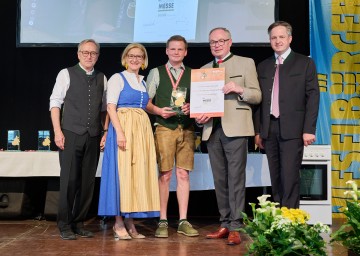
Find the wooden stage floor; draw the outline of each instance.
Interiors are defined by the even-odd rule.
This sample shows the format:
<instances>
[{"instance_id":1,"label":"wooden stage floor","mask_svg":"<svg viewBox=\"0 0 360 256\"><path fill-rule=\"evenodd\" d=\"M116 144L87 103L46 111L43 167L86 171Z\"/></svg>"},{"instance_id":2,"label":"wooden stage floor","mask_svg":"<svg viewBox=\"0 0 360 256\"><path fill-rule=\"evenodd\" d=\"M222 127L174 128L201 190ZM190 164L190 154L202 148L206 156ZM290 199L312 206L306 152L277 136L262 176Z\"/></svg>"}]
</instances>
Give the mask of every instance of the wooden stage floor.
<instances>
[{"instance_id":1,"label":"wooden stage floor","mask_svg":"<svg viewBox=\"0 0 360 256\"><path fill-rule=\"evenodd\" d=\"M129 241L115 241L113 237L112 227L114 220L110 219L104 223L98 218L89 219L86 223L86 228L95 233L95 238L81 238L71 241L65 241L61 239L55 221L41 220L43 221L31 220L0 220L0 256L7 256L42 255L53 256L84 255L117 255L180 256L212 256L219 255L223 256L242 255L246 253L249 240L247 236L242 234L242 241L241 245L235 246L230 246L226 244L226 239L221 239L213 240L204 238L206 234L218 228L218 223L216 218L207 218L202 219L198 218L190 220L194 227L199 230L200 236L196 237L186 237L176 232L177 225L176 220L170 220L169 225L169 238L155 238L154 233L156 226L155 220L137 220L136 224L139 232L147 236L145 239L133 239ZM347 255L347 250L338 244L327 247L328 255ZM334 230L339 227L341 220L335 219L331 229ZM324 238L328 241L328 236Z\"/></svg>"}]
</instances>

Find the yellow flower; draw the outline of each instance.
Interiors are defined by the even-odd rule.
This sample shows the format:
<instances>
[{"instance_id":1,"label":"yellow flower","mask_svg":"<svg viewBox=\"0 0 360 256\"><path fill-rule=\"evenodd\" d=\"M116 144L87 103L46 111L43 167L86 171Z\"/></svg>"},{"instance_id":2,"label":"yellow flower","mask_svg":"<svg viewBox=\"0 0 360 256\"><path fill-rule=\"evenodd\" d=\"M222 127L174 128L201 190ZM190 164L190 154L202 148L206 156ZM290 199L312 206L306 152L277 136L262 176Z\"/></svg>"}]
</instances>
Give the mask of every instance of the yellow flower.
<instances>
[{"instance_id":1,"label":"yellow flower","mask_svg":"<svg viewBox=\"0 0 360 256\"><path fill-rule=\"evenodd\" d=\"M285 207L279 208L277 203L267 201L268 195L263 196L258 198L260 207L255 207L254 203L251 204L253 212L253 219L249 219L245 213L243 213L243 218L245 226L242 230L252 238L253 243L251 244L247 255L279 255L279 252L288 251L287 255L326 255L325 251L326 243L319 234L323 232L330 230L320 223L311 226L306 223L306 220L309 219L309 214L302 210L298 209L293 209Z\"/></svg>"},{"instance_id":2,"label":"yellow flower","mask_svg":"<svg viewBox=\"0 0 360 256\"><path fill-rule=\"evenodd\" d=\"M295 223L300 223L304 224L309 218L310 217L308 213L300 209L292 209L294 208L289 209L286 207L282 207L281 209L283 217L288 219Z\"/></svg>"}]
</instances>

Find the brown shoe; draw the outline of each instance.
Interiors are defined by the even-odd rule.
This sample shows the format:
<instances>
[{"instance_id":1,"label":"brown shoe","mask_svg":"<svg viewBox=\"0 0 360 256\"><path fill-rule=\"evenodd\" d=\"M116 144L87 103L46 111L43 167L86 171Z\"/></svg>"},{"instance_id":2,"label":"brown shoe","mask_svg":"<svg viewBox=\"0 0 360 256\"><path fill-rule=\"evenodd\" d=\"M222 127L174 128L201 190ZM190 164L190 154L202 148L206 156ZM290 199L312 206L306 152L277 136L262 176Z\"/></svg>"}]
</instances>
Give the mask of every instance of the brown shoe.
<instances>
[{"instance_id":1,"label":"brown shoe","mask_svg":"<svg viewBox=\"0 0 360 256\"><path fill-rule=\"evenodd\" d=\"M230 231L228 238L228 243L226 244L231 245L237 245L241 243L240 233L236 231Z\"/></svg>"},{"instance_id":2,"label":"brown shoe","mask_svg":"<svg viewBox=\"0 0 360 256\"><path fill-rule=\"evenodd\" d=\"M210 233L206 235L206 238L210 239L214 239L227 238L229 234L229 230L226 228L220 227L217 231Z\"/></svg>"}]
</instances>

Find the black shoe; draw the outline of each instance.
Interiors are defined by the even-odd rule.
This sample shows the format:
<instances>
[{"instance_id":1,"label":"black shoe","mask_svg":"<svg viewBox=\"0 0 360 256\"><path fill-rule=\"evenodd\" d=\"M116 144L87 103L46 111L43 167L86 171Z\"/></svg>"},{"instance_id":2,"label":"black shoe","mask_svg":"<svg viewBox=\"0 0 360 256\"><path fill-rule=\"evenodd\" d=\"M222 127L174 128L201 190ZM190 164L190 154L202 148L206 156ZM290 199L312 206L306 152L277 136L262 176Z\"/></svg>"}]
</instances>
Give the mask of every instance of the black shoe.
<instances>
[{"instance_id":1,"label":"black shoe","mask_svg":"<svg viewBox=\"0 0 360 256\"><path fill-rule=\"evenodd\" d=\"M60 231L60 235L63 240L76 240L76 236L73 231L69 230L64 230L66 231Z\"/></svg>"},{"instance_id":2,"label":"black shoe","mask_svg":"<svg viewBox=\"0 0 360 256\"><path fill-rule=\"evenodd\" d=\"M90 231L86 230L82 228L78 228L74 229L74 232L75 234L80 236L84 238L89 238L94 237L94 234Z\"/></svg>"}]
</instances>

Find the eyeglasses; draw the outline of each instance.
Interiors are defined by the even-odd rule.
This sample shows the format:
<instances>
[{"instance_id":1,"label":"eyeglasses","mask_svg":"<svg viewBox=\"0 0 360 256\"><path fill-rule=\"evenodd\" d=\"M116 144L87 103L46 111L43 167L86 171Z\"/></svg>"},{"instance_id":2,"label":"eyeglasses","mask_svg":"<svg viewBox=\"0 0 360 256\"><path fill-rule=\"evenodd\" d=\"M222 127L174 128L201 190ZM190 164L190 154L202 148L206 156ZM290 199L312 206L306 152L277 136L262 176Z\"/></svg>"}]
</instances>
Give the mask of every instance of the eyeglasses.
<instances>
[{"instance_id":1,"label":"eyeglasses","mask_svg":"<svg viewBox=\"0 0 360 256\"><path fill-rule=\"evenodd\" d=\"M142 55L135 55L131 54L126 56L130 59L134 59L141 60L145 57Z\"/></svg>"},{"instance_id":2,"label":"eyeglasses","mask_svg":"<svg viewBox=\"0 0 360 256\"><path fill-rule=\"evenodd\" d=\"M90 53L91 58L92 57L95 57L99 54L97 52L93 51L92 52L86 51L78 51L82 53L83 57L88 57Z\"/></svg>"},{"instance_id":3,"label":"eyeglasses","mask_svg":"<svg viewBox=\"0 0 360 256\"><path fill-rule=\"evenodd\" d=\"M217 41L212 40L211 42L210 40L210 46L215 46L217 44L220 46L224 45L225 43L226 42L230 40L231 39L221 39Z\"/></svg>"}]
</instances>

